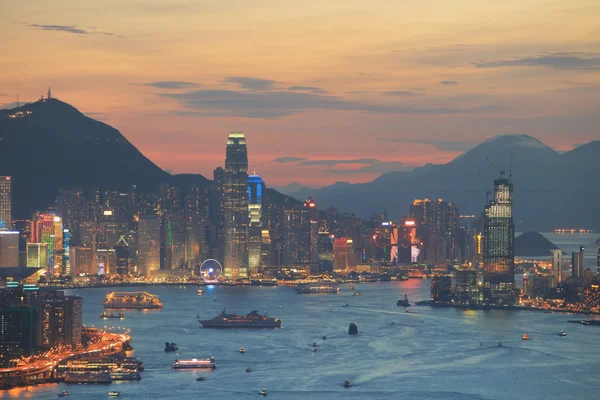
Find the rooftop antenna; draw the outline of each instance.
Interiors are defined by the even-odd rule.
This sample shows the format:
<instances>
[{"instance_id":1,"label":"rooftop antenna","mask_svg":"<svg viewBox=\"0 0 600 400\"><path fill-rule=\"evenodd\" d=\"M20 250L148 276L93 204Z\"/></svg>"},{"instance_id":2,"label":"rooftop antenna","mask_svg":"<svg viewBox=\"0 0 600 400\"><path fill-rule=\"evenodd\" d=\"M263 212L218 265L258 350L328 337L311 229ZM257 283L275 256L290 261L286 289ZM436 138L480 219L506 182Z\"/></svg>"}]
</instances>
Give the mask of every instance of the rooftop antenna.
<instances>
[{"instance_id":1,"label":"rooftop antenna","mask_svg":"<svg viewBox=\"0 0 600 400\"><path fill-rule=\"evenodd\" d=\"M47 99L51 99L52 97L51 90L50 86L47 93Z\"/></svg>"},{"instance_id":2,"label":"rooftop antenna","mask_svg":"<svg viewBox=\"0 0 600 400\"><path fill-rule=\"evenodd\" d=\"M486 191L486 206L489 202L489 197L491 193L489 186L486 183L480 170L478 169L477 171L479 176Z\"/></svg>"},{"instance_id":3,"label":"rooftop antenna","mask_svg":"<svg viewBox=\"0 0 600 400\"><path fill-rule=\"evenodd\" d=\"M21 107L20 106L19 92L17 95L17 108Z\"/></svg>"},{"instance_id":4,"label":"rooftop antenna","mask_svg":"<svg viewBox=\"0 0 600 400\"><path fill-rule=\"evenodd\" d=\"M512 183L512 168L513 158L513 154L511 151L510 156L509 173L509 183Z\"/></svg>"},{"instance_id":5,"label":"rooftop antenna","mask_svg":"<svg viewBox=\"0 0 600 400\"><path fill-rule=\"evenodd\" d=\"M485 158L500 172L500 175L501 179L504 177L505 171L504 169L499 168L496 164L491 161L491 159L486 156Z\"/></svg>"},{"instance_id":6,"label":"rooftop antenna","mask_svg":"<svg viewBox=\"0 0 600 400\"><path fill-rule=\"evenodd\" d=\"M256 170L255 165L256 167L255 158L253 161L253 175L256 175Z\"/></svg>"}]
</instances>

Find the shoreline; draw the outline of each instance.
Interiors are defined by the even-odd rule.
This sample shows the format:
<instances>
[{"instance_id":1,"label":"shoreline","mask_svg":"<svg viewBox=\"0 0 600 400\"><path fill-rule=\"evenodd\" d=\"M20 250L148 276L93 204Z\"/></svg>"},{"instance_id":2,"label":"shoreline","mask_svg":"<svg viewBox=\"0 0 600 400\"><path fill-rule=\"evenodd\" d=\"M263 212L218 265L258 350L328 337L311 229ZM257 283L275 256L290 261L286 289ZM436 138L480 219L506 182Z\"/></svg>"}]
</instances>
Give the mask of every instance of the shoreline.
<instances>
[{"instance_id":1,"label":"shoreline","mask_svg":"<svg viewBox=\"0 0 600 400\"><path fill-rule=\"evenodd\" d=\"M426 306L442 308L454 308L466 310L499 310L522 311L529 311L553 313L564 313L584 315L600 315L600 312L578 310L558 309L550 309L537 307L521 306L491 306L493 305L485 306L475 306L463 304L458 304L436 303L429 302L427 303L420 304L420 306Z\"/></svg>"}]
</instances>

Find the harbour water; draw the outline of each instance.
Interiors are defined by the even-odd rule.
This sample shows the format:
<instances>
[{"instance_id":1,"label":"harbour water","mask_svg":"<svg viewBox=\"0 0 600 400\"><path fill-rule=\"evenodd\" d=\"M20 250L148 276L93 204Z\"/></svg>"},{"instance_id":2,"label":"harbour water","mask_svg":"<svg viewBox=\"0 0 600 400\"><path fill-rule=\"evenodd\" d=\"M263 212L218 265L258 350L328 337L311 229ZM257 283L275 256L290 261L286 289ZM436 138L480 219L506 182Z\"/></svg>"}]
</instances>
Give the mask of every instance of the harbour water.
<instances>
[{"instance_id":1,"label":"harbour water","mask_svg":"<svg viewBox=\"0 0 600 400\"><path fill-rule=\"evenodd\" d=\"M298 295L291 287L207 287L200 296L195 286L151 286L144 289L159 296L165 307L161 310L129 311L125 320L107 320L106 324L130 328L135 355L146 363L140 382L117 382L110 385L80 385L52 384L0 392L2 398L56 399L59 392L68 390L72 399L106 399L109 391L119 391L122 399L257 399L260 387L268 388L268 398L281 399L577 399L596 398L600 387L598 370L600 349L600 327L567 324L567 320L581 318L573 315L522 311L464 311L450 308L410 307L410 313L395 304L406 293L411 303L429 298L429 280L417 280L354 285L364 296L353 296L347 285L342 285L340 294L318 295ZM246 313L254 309L282 319L284 328L264 330L216 330L200 328L195 316L212 318L225 308L229 312ZM109 289L95 288L69 291L84 298L83 320L86 325L103 326L101 302ZM173 359L215 356L218 368L212 371L172 370ZM176 342L179 349L176 353L164 353L164 343ZM348 326L353 321L358 325L359 335L348 335ZM352 388L343 388L345 377L353 382ZM521 341L523 333L529 333L531 340ZM566 338L557 335L562 328L567 332ZM313 342L318 343L318 352L313 352ZM201 374L207 379L200 382L195 381ZM245 347L246 353L240 354L239 347Z\"/></svg>"}]
</instances>

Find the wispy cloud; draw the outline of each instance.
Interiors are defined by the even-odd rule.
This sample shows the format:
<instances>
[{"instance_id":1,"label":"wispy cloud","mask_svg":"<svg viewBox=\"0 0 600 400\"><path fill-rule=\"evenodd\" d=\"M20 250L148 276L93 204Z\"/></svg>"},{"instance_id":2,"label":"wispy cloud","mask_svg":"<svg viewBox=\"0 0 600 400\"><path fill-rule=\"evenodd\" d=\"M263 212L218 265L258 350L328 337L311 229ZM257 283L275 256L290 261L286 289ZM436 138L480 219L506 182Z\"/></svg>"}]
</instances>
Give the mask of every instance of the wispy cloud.
<instances>
[{"instance_id":1,"label":"wispy cloud","mask_svg":"<svg viewBox=\"0 0 600 400\"><path fill-rule=\"evenodd\" d=\"M385 95L397 97L409 97L420 96L423 94L416 93L413 91L387 91L389 92L385 92Z\"/></svg>"},{"instance_id":2,"label":"wispy cloud","mask_svg":"<svg viewBox=\"0 0 600 400\"><path fill-rule=\"evenodd\" d=\"M116 36L114 33L94 30L88 30L78 27L74 25L63 25L41 24L24 24L28 27L41 30L50 31L55 31L68 33L78 35L97 35Z\"/></svg>"},{"instance_id":3,"label":"wispy cloud","mask_svg":"<svg viewBox=\"0 0 600 400\"><path fill-rule=\"evenodd\" d=\"M377 139L382 142L397 143L411 143L426 144L431 145L441 151L450 152L464 151L470 149L478 143L468 141L452 140L454 141L431 139L415 139L395 138L391 138L381 137Z\"/></svg>"},{"instance_id":4,"label":"wispy cloud","mask_svg":"<svg viewBox=\"0 0 600 400\"><path fill-rule=\"evenodd\" d=\"M458 83L457 81L447 80L443 80L439 82L442 85L457 85Z\"/></svg>"},{"instance_id":5,"label":"wispy cloud","mask_svg":"<svg viewBox=\"0 0 600 400\"><path fill-rule=\"evenodd\" d=\"M287 90L296 91L306 91L314 93L323 94L329 93L327 91L323 89L318 87L306 86L292 86Z\"/></svg>"},{"instance_id":6,"label":"wispy cloud","mask_svg":"<svg viewBox=\"0 0 600 400\"><path fill-rule=\"evenodd\" d=\"M233 77L228 77L222 80L223 83L230 83L237 84L240 88L250 90L256 91L273 89L277 81L251 77L231 76Z\"/></svg>"},{"instance_id":7,"label":"wispy cloud","mask_svg":"<svg viewBox=\"0 0 600 400\"><path fill-rule=\"evenodd\" d=\"M201 86L199 84L194 82L178 81L155 81L157 82L152 82L141 84L144 86L148 86L163 89L182 89Z\"/></svg>"},{"instance_id":8,"label":"wispy cloud","mask_svg":"<svg viewBox=\"0 0 600 400\"><path fill-rule=\"evenodd\" d=\"M274 162L281 163L286 163L302 161L307 160L307 157L301 157L287 156L283 156L285 157L281 157L274 159Z\"/></svg>"},{"instance_id":9,"label":"wispy cloud","mask_svg":"<svg viewBox=\"0 0 600 400\"><path fill-rule=\"evenodd\" d=\"M518 67L544 67L562 69L600 69L600 54L596 53L560 52L519 58L474 62L473 65L478 68Z\"/></svg>"}]
</instances>

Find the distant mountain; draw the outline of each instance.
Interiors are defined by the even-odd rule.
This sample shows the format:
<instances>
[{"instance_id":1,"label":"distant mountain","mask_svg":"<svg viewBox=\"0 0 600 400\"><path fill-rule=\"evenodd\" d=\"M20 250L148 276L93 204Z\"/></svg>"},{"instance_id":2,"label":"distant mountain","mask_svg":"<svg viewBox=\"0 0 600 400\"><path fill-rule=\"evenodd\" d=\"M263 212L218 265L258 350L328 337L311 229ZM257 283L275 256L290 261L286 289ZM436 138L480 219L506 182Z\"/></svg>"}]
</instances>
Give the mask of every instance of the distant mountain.
<instances>
[{"instance_id":1,"label":"distant mountain","mask_svg":"<svg viewBox=\"0 0 600 400\"><path fill-rule=\"evenodd\" d=\"M281 187L274 188L279 192L287 195L291 195L298 192L305 191L309 191L312 189L304 185L302 185L296 182L293 182L285 186Z\"/></svg>"},{"instance_id":2,"label":"distant mountain","mask_svg":"<svg viewBox=\"0 0 600 400\"><path fill-rule=\"evenodd\" d=\"M560 248L550 241L541 234L535 231L531 231L522 234L515 238L514 248L516 257L528 257L549 256L551 250L559 249Z\"/></svg>"},{"instance_id":3,"label":"distant mountain","mask_svg":"<svg viewBox=\"0 0 600 400\"><path fill-rule=\"evenodd\" d=\"M85 191L95 187L101 189L128 190L132 184L136 184L141 192L155 191L161 182L184 188L191 185L206 186L212 182L199 174L170 175L147 158L118 131L110 126L86 116L68 104L56 99L47 99L10 110L0 110L0 145L3 153L0 159L0 174L13 176L13 217L18 218L28 218L35 210L44 210L54 202L59 189L81 189ZM288 197L275 192L273 196L282 201Z\"/></svg>"},{"instance_id":4,"label":"distant mountain","mask_svg":"<svg viewBox=\"0 0 600 400\"><path fill-rule=\"evenodd\" d=\"M447 164L437 165L427 165L409 172L392 172L384 174L371 182L359 184L335 184L321 189L301 190L292 194L299 199L311 195L322 208L333 206L344 212L354 212L360 216L367 217L373 213L386 210L394 220L408 214L411 201L416 198L442 198L457 203L463 213L478 214L482 212L486 201L486 188L493 191L493 179L500 177L500 171L485 158L488 158L508 175L511 169L514 186L514 205L515 221L519 230L535 229L540 230L576 226L595 229L600 229L600 207L596 204L600 194L600 187L597 183L600 172L600 141L591 142L566 153L560 154L537 139L526 135L504 135L488 140L459 156Z\"/></svg>"}]
</instances>

